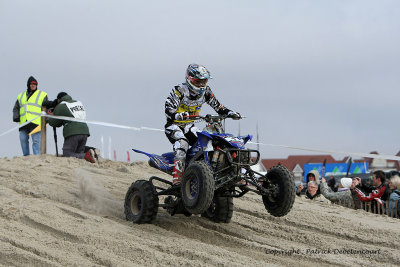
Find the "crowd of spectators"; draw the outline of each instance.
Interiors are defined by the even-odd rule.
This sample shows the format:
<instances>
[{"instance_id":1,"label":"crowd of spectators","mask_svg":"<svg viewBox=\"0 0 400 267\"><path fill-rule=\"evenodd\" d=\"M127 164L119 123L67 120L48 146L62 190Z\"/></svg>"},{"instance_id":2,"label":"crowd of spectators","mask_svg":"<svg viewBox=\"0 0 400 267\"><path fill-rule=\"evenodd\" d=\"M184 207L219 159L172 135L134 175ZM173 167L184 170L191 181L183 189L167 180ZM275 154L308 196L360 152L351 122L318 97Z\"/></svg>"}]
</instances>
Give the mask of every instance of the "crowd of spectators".
<instances>
[{"instance_id":1,"label":"crowd of spectators","mask_svg":"<svg viewBox=\"0 0 400 267\"><path fill-rule=\"evenodd\" d=\"M372 180L365 181L358 177L342 177L338 183L333 176L327 180L323 177L319 180L319 174L316 170L312 170L306 176L307 188L301 184L297 187L296 192L297 196L316 201L333 203L356 209L363 208L381 214L385 214L391 217L400 218L400 176L394 173L387 178L385 173L380 170L374 171L372 175Z\"/></svg>"}]
</instances>

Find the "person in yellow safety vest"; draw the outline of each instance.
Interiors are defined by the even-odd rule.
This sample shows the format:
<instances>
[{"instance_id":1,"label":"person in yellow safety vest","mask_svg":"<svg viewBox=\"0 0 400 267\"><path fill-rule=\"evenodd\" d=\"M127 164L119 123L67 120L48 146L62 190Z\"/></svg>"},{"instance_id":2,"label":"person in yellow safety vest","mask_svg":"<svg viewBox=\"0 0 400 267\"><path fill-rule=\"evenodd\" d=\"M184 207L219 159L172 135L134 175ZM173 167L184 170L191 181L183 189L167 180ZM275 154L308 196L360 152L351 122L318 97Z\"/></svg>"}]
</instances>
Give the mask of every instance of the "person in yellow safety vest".
<instances>
[{"instance_id":1,"label":"person in yellow safety vest","mask_svg":"<svg viewBox=\"0 0 400 267\"><path fill-rule=\"evenodd\" d=\"M22 151L24 156L30 155L29 142L29 134L36 128L41 125L41 107L43 106L47 108L50 108L54 106L54 101L48 101L47 93L41 90L37 89L38 83L36 79L32 76L30 76L27 82L27 90L19 94L15 103L13 110L13 122L19 122L20 126L19 131L19 135ZM36 133L31 134L32 140L32 149L35 156L40 154L41 131L35 132Z\"/></svg>"}]
</instances>

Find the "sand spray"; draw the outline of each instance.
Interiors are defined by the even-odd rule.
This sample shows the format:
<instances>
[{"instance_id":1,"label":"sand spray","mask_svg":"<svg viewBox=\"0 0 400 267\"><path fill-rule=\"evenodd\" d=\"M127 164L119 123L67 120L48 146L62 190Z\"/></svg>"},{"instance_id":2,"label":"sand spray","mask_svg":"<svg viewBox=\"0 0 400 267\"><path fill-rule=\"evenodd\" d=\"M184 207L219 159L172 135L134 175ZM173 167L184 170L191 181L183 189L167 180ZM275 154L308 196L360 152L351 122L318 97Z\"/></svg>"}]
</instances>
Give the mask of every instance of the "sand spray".
<instances>
[{"instance_id":1,"label":"sand spray","mask_svg":"<svg viewBox=\"0 0 400 267\"><path fill-rule=\"evenodd\" d=\"M123 211L123 202L117 199L110 194L104 187L101 181L95 178L90 172L83 169L78 169L75 171L79 187L79 193L81 204L83 210L107 216L111 216L120 218L124 218Z\"/></svg>"}]
</instances>

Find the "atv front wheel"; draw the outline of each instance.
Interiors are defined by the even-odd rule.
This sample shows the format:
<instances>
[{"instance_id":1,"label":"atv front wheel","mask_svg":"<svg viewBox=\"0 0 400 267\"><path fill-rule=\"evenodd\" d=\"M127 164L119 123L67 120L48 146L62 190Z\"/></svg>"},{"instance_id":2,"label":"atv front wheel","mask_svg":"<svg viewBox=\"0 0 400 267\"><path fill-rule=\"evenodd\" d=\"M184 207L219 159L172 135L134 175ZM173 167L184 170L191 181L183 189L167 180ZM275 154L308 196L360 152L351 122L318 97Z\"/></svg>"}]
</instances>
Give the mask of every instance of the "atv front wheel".
<instances>
[{"instance_id":1,"label":"atv front wheel","mask_svg":"<svg viewBox=\"0 0 400 267\"><path fill-rule=\"evenodd\" d=\"M229 223L232 217L233 213L233 198L231 197L214 197L210 206L201 216L209 219L214 222L219 223Z\"/></svg>"},{"instance_id":2,"label":"atv front wheel","mask_svg":"<svg viewBox=\"0 0 400 267\"><path fill-rule=\"evenodd\" d=\"M206 163L201 161L197 161L190 164L184 172L182 179L181 189L182 199L185 207L187 211L193 214L200 214L206 211L210 205L212 201L214 193L214 180L213 176L209 167Z\"/></svg>"},{"instance_id":3,"label":"atv front wheel","mask_svg":"<svg viewBox=\"0 0 400 267\"><path fill-rule=\"evenodd\" d=\"M263 183L264 188L271 187L271 186L275 188L275 192L269 195L263 195L262 197L264 205L267 211L272 215L276 217L280 217L286 215L291 209L293 205L295 198L295 184L293 179L288 169L282 165L278 165L273 167L267 172L266 177L267 178ZM268 181L270 182L268 185Z\"/></svg>"},{"instance_id":4,"label":"atv front wheel","mask_svg":"<svg viewBox=\"0 0 400 267\"><path fill-rule=\"evenodd\" d=\"M153 221L156 217L158 210L158 204L159 200L157 195L154 193L154 189L152 184L148 181L144 180L138 180L131 185L126 194L124 206L124 210L126 218L126 220L131 221L138 224L143 223L148 223Z\"/></svg>"}]
</instances>

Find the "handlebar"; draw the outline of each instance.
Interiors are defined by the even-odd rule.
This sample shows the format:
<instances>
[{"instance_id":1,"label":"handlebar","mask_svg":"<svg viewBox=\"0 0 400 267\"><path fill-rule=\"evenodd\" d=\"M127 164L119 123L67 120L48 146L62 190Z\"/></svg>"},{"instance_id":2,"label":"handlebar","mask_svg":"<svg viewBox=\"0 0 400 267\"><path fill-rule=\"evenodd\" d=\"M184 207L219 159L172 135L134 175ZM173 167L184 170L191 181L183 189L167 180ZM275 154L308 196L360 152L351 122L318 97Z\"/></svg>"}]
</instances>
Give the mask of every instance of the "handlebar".
<instances>
[{"instance_id":1,"label":"handlebar","mask_svg":"<svg viewBox=\"0 0 400 267\"><path fill-rule=\"evenodd\" d=\"M212 114L208 114L204 116L197 115L193 115L185 116L185 118L196 120L203 120L209 123L216 122L220 122L225 119L230 118L234 119L232 117L227 115ZM242 119L246 117L242 116L238 119Z\"/></svg>"}]
</instances>

